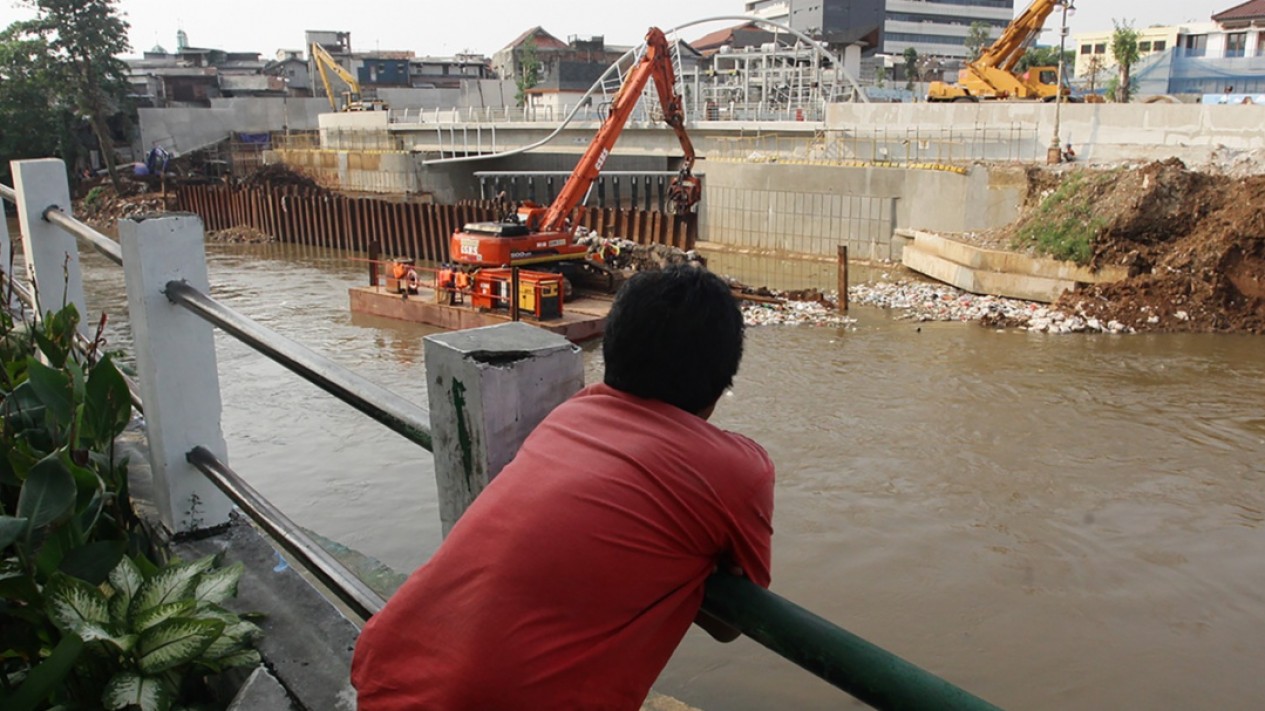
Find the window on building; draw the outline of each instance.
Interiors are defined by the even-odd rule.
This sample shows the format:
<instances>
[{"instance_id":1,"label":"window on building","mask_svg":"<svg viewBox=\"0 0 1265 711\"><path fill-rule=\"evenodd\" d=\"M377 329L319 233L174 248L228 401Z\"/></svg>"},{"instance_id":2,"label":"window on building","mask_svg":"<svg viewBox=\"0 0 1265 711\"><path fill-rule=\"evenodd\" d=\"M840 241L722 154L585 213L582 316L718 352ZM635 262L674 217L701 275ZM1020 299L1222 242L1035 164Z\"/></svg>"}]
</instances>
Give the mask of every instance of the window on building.
<instances>
[{"instance_id":1,"label":"window on building","mask_svg":"<svg viewBox=\"0 0 1265 711\"><path fill-rule=\"evenodd\" d=\"M1257 37L1256 56L1265 56L1265 32L1259 32Z\"/></svg>"},{"instance_id":2,"label":"window on building","mask_svg":"<svg viewBox=\"0 0 1265 711\"><path fill-rule=\"evenodd\" d=\"M1099 43L1094 45L1094 54L1105 54L1107 46L1106 43Z\"/></svg>"},{"instance_id":3,"label":"window on building","mask_svg":"<svg viewBox=\"0 0 1265 711\"><path fill-rule=\"evenodd\" d=\"M1092 45L1088 44L1085 44L1080 46L1080 55L1088 55L1092 53Z\"/></svg>"},{"instance_id":4,"label":"window on building","mask_svg":"<svg viewBox=\"0 0 1265 711\"><path fill-rule=\"evenodd\" d=\"M1244 57L1246 52L1247 32L1240 32L1227 34L1226 57Z\"/></svg>"},{"instance_id":5,"label":"window on building","mask_svg":"<svg viewBox=\"0 0 1265 711\"><path fill-rule=\"evenodd\" d=\"M1164 51L1166 48L1166 40L1158 40L1153 43L1152 47L1153 51L1158 52Z\"/></svg>"},{"instance_id":6,"label":"window on building","mask_svg":"<svg viewBox=\"0 0 1265 711\"><path fill-rule=\"evenodd\" d=\"M1186 56L1191 57L1202 57L1206 55L1207 49L1207 35L1189 35L1185 37L1184 47Z\"/></svg>"},{"instance_id":7,"label":"window on building","mask_svg":"<svg viewBox=\"0 0 1265 711\"><path fill-rule=\"evenodd\" d=\"M1152 43L1149 41L1140 41L1138 44L1138 51L1144 53L1152 51Z\"/></svg>"}]
</instances>

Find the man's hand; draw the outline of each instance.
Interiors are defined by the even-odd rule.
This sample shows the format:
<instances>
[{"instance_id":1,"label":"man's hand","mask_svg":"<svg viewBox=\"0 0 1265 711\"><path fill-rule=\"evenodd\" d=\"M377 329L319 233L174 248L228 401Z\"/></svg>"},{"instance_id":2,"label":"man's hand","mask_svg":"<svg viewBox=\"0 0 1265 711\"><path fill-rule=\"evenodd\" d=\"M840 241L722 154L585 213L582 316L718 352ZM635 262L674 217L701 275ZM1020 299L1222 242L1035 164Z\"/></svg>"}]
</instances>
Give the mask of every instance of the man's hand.
<instances>
[{"instance_id":1,"label":"man's hand","mask_svg":"<svg viewBox=\"0 0 1265 711\"><path fill-rule=\"evenodd\" d=\"M732 642L742 634L737 628L733 627L701 609L700 609L694 621L698 625L717 641L724 643ZM728 562L724 567L729 574L740 577L744 577L744 572L741 567ZM722 567L716 563L713 567L713 574L717 573Z\"/></svg>"}]
</instances>

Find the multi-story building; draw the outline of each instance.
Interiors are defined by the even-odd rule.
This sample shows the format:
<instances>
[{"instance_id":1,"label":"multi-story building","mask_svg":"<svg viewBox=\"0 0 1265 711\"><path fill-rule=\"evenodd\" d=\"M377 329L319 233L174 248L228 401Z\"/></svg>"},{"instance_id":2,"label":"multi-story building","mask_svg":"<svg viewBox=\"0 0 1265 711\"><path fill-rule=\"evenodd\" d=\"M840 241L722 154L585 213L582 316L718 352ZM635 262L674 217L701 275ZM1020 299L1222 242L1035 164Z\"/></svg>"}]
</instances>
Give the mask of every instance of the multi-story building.
<instances>
[{"instance_id":1,"label":"multi-story building","mask_svg":"<svg viewBox=\"0 0 1265 711\"><path fill-rule=\"evenodd\" d=\"M1142 94L1230 95L1235 96L1265 93L1265 0L1250 0L1213 15L1210 22L1163 27L1139 28L1138 46L1142 59L1134 70L1134 84ZM1110 75L1118 65L1110 50L1112 30L1075 35L1073 39L1077 54L1076 76L1085 82L1091 74Z\"/></svg>"},{"instance_id":2,"label":"multi-story building","mask_svg":"<svg viewBox=\"0 0 1265 711\"><path fill-rule=\"evenodd\" d=\"M980 23L987 27L989 39L996 39L1014 18L1014 0L749 0L745 6L747 13L773 20L786 22L793 28L836 46L861 44L866 54L901 55L911 46L921 55L945 58L963 58L967 56L966 40L973 24Z\"/></svg>"}]
</instances>

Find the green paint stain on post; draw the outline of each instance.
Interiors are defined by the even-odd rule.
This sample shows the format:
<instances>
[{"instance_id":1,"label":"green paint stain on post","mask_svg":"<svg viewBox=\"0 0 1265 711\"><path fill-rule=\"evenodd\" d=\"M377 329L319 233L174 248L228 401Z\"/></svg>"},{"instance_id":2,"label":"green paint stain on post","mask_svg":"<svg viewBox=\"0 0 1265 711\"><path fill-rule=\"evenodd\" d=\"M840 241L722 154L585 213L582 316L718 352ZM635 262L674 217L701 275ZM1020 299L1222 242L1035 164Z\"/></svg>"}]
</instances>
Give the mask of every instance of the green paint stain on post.
<instances>
[{"instance_id":1,"label":"green paint stain on post","mask_svg":"<svg viewBox=\"0 0 1265 711\"><path fill-rule=\"evenodd\" d=\"M457 428L458 442L461 450L462 466L467 488L470 493L474 493L473 446L470 429L467 423L466 401L465 396L466 388L461 381L454 379L452 387L452 395Z\"/></svg>"}]
</instances>

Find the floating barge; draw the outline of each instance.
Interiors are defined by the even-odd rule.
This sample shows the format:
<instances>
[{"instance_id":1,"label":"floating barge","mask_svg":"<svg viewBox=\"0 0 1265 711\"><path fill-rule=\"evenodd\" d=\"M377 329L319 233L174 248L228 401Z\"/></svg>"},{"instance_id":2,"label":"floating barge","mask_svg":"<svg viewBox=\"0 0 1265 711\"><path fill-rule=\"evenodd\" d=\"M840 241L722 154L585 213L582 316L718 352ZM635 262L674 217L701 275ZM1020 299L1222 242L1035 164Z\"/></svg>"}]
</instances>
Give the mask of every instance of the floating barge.
<instances>
[{"instance_id":1,"label":"floating barge","mask_svg":"<svg viewBox=\"0 0 1265 711\"><path fill-rule=\"evenodd\" d=\"M492 311L477 309L471 303L470 295L465 295L465 303L450 304L440 301L432 287L421 283L416 289L416 293L401 293L395 289L382 286L358 286L349 288L350 306L352 312L435 326L451 330L474 328L499 324L514 320L504 311ZM563 314L559 317L545 320L538 320L525 313L520 316L520 321L563 336L574 343L602 336L613 300L612 296L581 293L565 303Z\"/></svg>"}]
</instances>

